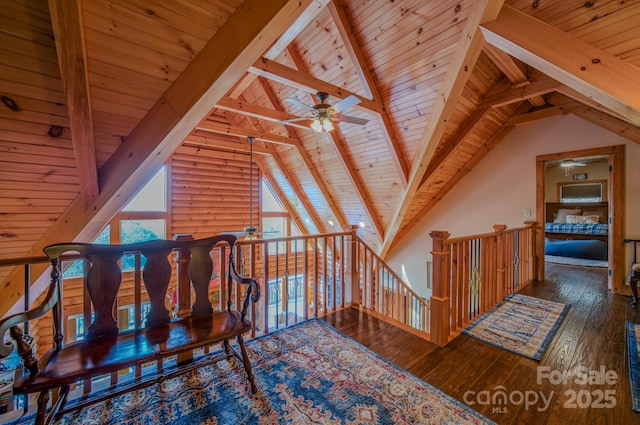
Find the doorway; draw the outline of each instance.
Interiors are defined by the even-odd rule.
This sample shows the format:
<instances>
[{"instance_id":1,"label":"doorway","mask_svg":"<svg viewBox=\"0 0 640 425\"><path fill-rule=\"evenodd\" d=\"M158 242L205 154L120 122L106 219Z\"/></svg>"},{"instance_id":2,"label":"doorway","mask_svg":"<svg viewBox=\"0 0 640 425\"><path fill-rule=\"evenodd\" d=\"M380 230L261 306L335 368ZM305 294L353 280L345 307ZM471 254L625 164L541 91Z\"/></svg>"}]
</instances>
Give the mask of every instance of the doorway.
<instances>
[{"instance_id":1,"label":"doorway","mask_svg":"<svg viewBox=\"0 0 640 425\"><path fill-rule=\"evenodd\" d=\"M546 163L551 162L558 162L572 160L579 158L607 157L608 175L605 195L604 190L601 196L607 200L608 206L608 216L606 220L608 224L608 234L605 238L607 242L609 289L616 293L622 293L624 286L624 264L622 243L624 208L623 202L624 184L624 145L559 153L547 155L541 155L536 158L536 215L537 219L536 234L536 251L538 253L537 280L543 280L545 276L544 254L545 250L545 218L548 209L547 202L547 194L551 188L547 188L546 178ZM579 172L575 172L577 179L583 178ZM559 203L563 199L557 199Z\"/></svg>"}]
</instances>

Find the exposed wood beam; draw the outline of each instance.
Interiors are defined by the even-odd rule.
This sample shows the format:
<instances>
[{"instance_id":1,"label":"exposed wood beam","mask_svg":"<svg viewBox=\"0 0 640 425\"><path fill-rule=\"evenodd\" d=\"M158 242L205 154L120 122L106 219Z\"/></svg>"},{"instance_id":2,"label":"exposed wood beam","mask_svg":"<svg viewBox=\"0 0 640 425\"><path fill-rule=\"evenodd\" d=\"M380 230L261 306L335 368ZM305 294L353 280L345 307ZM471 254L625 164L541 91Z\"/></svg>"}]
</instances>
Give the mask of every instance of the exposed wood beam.
<instances>
[{"instance_id":1,"label":"exposed wood beam","mask_svg":"<svg viewBox=\"0 0 640 425\"><path fill-rule=\"evenodd\" d=\"M331 96L341 99L354 95L360 99L360 103L353 107L358 109L379 114L383 112L383 108L381 104L319 79L310 75L269 59L262 57L257 60L249 69L250 72L295 88L313 94L319 91L327 92Z\"/></svg>"},{"instance_id":2,"label":"exposed wood beam","mask_svg":"<svg viewBox=\"0 0 640 425\"><path fill-rule=\"evenodd\" d=\"M296 141L297 152L301 157L315 182L315 183L325 200L332 214L344 230L349 229L349 224L339 204L334 199L307 151L301 141L298 137L295 130L289 132L291 138ZM271 87L264 78L258 78L261 86L275 109L283 110L283 106ZM289 180L290 184L299 184L299 179ZM319 217L316 208L312 208L315 215ZM325 229L324 223L320 229ZM313 207L312 202L309 207ZM320 222L325 223L321 219Z\"/></svg>"},{"instance_id":3,"label":"exposed wood beam","mask_svg":"<svg viewBox=\"0 0 640 425\"><path fill-rule=\"evenodd\" d=\"M275 110L259 105L236 99L225 97L219 101L215 108L217 108L273 122L278 122L284 120L299 118L297 116L290 114L285 111ZM312 122L309 119L308 122L304 121L288 123L283 123L283 124L307 130Z\"/></svg>"},{"instance_id":4,"label":"exposed wood beam","mask_svg":"<svg viewBox=\"0 0 640 425\"><path fill-rule=\"evenodd\" d=\"M516 85L527 81L528 77L525 67L520 61L516 62L513 58L503 51L490 44L485 43L483 50L487 55L509 80ZM531 104L535 106L544 106L546 102L542 96L534 96L528 99Z\"/></svg>"},{"instance_id":5,"label":"exposed wood beam","mask_svg":"<svg viewBox=\"0 0 640 425\"><path fill-rule=\"evenodd\" d=\"M315 226L320 233L327 233L325 222L321 219L312 203L309 199L304 189L295 178L290 171L289 167L285 164L276 149L272 145L272 157L278 168L283 175L309 215ZM285 197L287 202L293 207L289 199ZM295 207L292 211L297 214Z\"/></svg>"},{"instance_id":6,"label":"exposed wood beam","mask_svg":"<svg viewBox=\"0 0 640 425\"><path fill-rule=\"evenodd\" d=\"M589 107L605 114L613 116L622 121L629 122L625 117L623 117L590 98L565 85L561 85L557 90L557 92L584 104Z\"/></svg>"},{"instance_id":7,"label":"exposed wood beam","mask_svg":"<svg viewBox=\"0 0 640 425\"><path fill-rule=\"evenodd\" d=\"M521 125L556 117L561 115L565 115L584 106L577 102L570 102L562 105L553 106L535 110L522 114L513 115L505 122L505 126L516 126Z\"/></svg>"},{"instance_id":8,"label":"exposed wood beam","mask_svg":"<svg viewBox=\"0 0 640 425\"><path fill-rule=\"evenodd\" d=\"M500 107L525 100L530 100L536 97L553 92L563 85L562 84L550 78L543 78L545 79L530 82L523 85L519 84L515 84L508 89L500 92L489 94L483 98L477 108L483 108L489 106L493 108ZM545 105L545 103L539 106Z\"/></svg>"},{"instance_id":9,"label":"exposed wood beam","mask_svg":"<svg viewBox=\"0 0 640 425\"><path fill-rule=\"evenodd\" d=\"M319 227L317 223L321 222L312 204L309 200L304 190L293 177L289 170L289 168L285 166L277 149L271 145L267 145L266 148L270 153L271 157L281 170L295 194L302 203L316 223L316 227L319 229L324 229L323 225ZM248 119L255 128L261 128L259 121L256 118L250 117ZM230 123L235 124L234 117L228 112L225 113ZM267 96L271 98L273 94L267 86ZM288 198L285 200L290 203ZM295 209L292 212L297 213ZM259 83L263 84L264 80ZM279 186L278 189L282 189Z\"/></svg>"},{"instance_id":10,"label":"exposed wood beam","mask_svg":"<svg viewBox=\"0 0 640 425\"><path fill-rule=\"evenodd\" d=\"M451 115L479 57L484 41L479 30L479 24L495 19L498 14L505 0L480 0L473 2L454 55L435 103L417 151L408 182L408 186L399 198L399 202L393 215L392 223L388 226L385 239L380 249L379 255L384 259L403 220L421 183L422 179L438 145Z\"/></svg>"},{"instance_id":11,"label":"exposed wood beam","mask_svg":"<svg viewBox=\"0 0 640 425\"><path fill-rule=\"evenodd\" d=\"M360 79L367 96L382 104L382 98L378 90L373 74L369 71L369 67L364 53L360 47L351 25L347 16L344 4L342 0L334 0L329 3L328 8L341 36L349 56ZM392 160L398 171L403 186L406 187L409 170L409 166L403 154L400 141L391 119L384 104L383 111L376 118L379 127L388 147Z\"/></svg>"},{"instance_id":12,"label":"exposed wood beam","mask_svg":"<svg viewBox=\"0 0 640 425\"><path fill-rule=\"evenodd\" d=\"M363 182L354 166L354 162L344 139L341 135L339 130L330 131L328 135L337 153L337 158L349 178L351 184L361 204L366 215L375 228L379 238L383 241L384 235L384 229L380 220L375 212L375 208ZM298 52L291 46L287 50L290 57L298 69L304 68L304 64Z\"/></svg>"},{"instance_id":13,"label":"exposed wood beam","mask_svg":"<svg viewBox=\"0 0 640 425\"><path fill-rule=\"evenodd\" d=\"M79 0L48 0L57 54L69 118L71 137L78 175L81 193L86 207L99 196L99 187L94 136L94 129L89 88L89 81L86 56L86 46L84 36L84 28Z\"/></svg>"},{"instance_id":14,"label":"exposed wood beam","mask_svg":"<svg viewBox=\"0 0 640 425\"><path fill-rule=\"evenodd\" d=\"M239 126L208 121L203 121L197 125L196 129L202 131L208 131L214 133L223 134L240 137L242 138L253 137L257 140L272 143L290 145L296 145L296 140L288 137L275 134L267 133L257 130Z\"/></svg>"},{"instance_id":15,"label":"exposed wood beam","mask_svg":"<svg viewBox=\"0 0 640 425\"><path fill-rule=\"evenodd\" d=\"M493 110L489 107L477 107L472 113L463 123L456 133L433 157L429 164L421 181L420 186L422 186L431 176L455 150L458 145L472 132L474 127L489 113Z\"/></svg>"},{"instance_id":16,"label":"exposed wood beam","mask_svg":"<svg viewBox=\"0 0 640 425\"><path fill-rule=\"evenodd\" d=\"M233 150L231 151L246 152L250 151L249 150L247 145L240 142L235 142L219 140L215 138L210 138L194 135L190 135L185 139L184 143L201 146L214 149ZM271 154L271 150L259 143L254 143L253 150L254 153L263 154Z\"/></svg>"},{"instance_id":17,"label":"exposed wood beam","mask_svg":"<svg viewBox=\"0 0 640 425\"><path fill-rule=\"evenodd\" d=\"M413 228L424 219L429 212L439 203L450 190L454 187L490 152L516 127L510 126L508 127L501 127L464 165L437 193L398 233L391 247L394 246L410 233Z\"/></svg>"},{"instance_id":18,"label":"exposed wood beam","mask_svg":"<svg viewBox=\"0 0 640 425\"><path fill-rule=\"evenodd\" d=\"M515 57L607 107L636 125L640 125L640 69L637 67L571 35L536 19L510 6L505 6L495 21L484 23L481 28L488 42Z\"/></svg>"},{"instance_id":19,"label":"exposed wood beam","mask_svg":"<svg viewBox=\"0 0 640 425\"><path fill-rule=\"evenodd\" d=\"M314 0L297 18L294 22L278 39L263 56L269 59L276 59L295 38L306 28L310 26L317 17L325 8L329 0ZM228 96L234 98L239 98L246 88L248 88L255 79L256 75L252 73L245 73L233 87Z\"/></svg>"},{"instance_id":20,"label":"exposed wood beam","mask_svg":"<svg viewBox=\"0 0 640 425\"><path fill-rule=\"evenodd\" d=\"M635 143L640 144L640 127L631 125L625 121L589 107L573 109L571 113L600 127L610 131Z\"/></svg>"},{"instance_id":21,"label":"exposed wood beam","mask_svg":"<svg viewBox=\"0 0 640 425\"><path fill-rule=\"evenodd\" d=\"M256 163L260 169L264 177L268 182L274 191L279 200L283 203L287 211L300 228L304 234L309 234L311 233L308 228L306 223L298 213L297 210L290 201L277 182L264 158L256 158Z\"/></svg>"},{"instance_id":22,"label":"exposed wood beam","mask_svg":"<svg viewBox=\"0 0 640 425\"><path fill-rule=\"evenodd\" d=\"M75 199L25 256L41 255L43 248L50 244L66 240L86 241L94 237L155 171L163 165L171 154L234 84L237 79L295 20L310 5L311 0L245 0L188 65L129 135L126 142L120 145L101 169L101 193L86 209L81 197ZM0 302L0 317L23 296L23 284L20 270L14 269L3 283L3 296ZM33 294L40 294L46 283L46 279L39 279L42 284L34 285ZM32 271L34 276L40 275L44 270L44 266Z\"/></svg>"}]
</instances>

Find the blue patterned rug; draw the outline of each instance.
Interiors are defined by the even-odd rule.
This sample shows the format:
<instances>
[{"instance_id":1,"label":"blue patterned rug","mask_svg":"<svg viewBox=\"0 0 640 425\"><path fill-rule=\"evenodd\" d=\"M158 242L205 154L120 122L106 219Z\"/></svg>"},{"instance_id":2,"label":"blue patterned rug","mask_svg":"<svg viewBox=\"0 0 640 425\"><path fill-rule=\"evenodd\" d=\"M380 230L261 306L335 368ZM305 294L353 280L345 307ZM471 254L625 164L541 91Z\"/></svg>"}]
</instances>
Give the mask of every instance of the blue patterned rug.
<instances>
[{"instance_id":1,"label":"blue patterned rug","mask_svg":"<svg viewBox=\"0 0 640 425\"><path fill-rule=\"evenodd\" d=\"M531 359L540 360L546 349L569 309L569 305L514 293L512 294L491 310L480 317L461 332L488 343Z\"/></svg>"},{"instance_id":2,"label":"blue patterned rug","mask_svg":"<svg viewBox=\"0 0 640 425\"><path fill-rule=\"evenodd\" d=\"M494 423L468 407L386 360L317 319L313 319L249 341L246 345L254 368L258 389L256 396L249 393L246 376L240 363L223 361L157 384L63 416L58 424L187 424L191 425L238 424L261 424L268 425L297 424L473 424Z\"/></svg>"},{"instance_id":3,"label":"blue patterned rug","mask_svg":"<svg viewBox=\"0 0 640 425\"><path fill-rule=\"evenodd\" d=\"M632 406L632 410L636 412L640 412L640 339L638 338L640 335L640 324L636 324L628 321L626 322L628 354L628 364L631 389Z\"/></svg>"}]
</instances>

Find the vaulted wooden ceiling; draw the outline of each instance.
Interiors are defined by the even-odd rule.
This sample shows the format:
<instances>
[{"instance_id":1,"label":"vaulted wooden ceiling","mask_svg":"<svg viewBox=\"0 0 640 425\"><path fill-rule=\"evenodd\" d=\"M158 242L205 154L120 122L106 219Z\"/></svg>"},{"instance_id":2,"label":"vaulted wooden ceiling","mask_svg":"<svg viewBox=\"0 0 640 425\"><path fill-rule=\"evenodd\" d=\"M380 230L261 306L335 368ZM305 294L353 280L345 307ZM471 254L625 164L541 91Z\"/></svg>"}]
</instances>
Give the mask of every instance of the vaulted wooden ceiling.
<instances>
[{"instance_id":1,"label":"vaulted wooden ceiling","mask_svg":"<svg viewBox=\"0 0 640 425\"><path fill-rule=\"evenodd\" d=\"M452 187L516 126L571 112L640 144L640 1L496 0L294 0L15 0L2 2L0 49L0 258L40 255L44 246L62 240L90 240L181 143L208 149L247 151L250 136L262 171L285 199L293 215L320 232L336 231L361 222L366 225L358 233L383 256L421 221ZM334 131L319 134L309 129L309 121L279 122L308 115L308 111L284 99L293 98L313 106L317 91L328 92L331 105L353 94L361 101L343 114L369 120L365 125L338 122ZM0 270L4 286L17 294L20 284L8 270Z\"/></svg>"}]
</instances>

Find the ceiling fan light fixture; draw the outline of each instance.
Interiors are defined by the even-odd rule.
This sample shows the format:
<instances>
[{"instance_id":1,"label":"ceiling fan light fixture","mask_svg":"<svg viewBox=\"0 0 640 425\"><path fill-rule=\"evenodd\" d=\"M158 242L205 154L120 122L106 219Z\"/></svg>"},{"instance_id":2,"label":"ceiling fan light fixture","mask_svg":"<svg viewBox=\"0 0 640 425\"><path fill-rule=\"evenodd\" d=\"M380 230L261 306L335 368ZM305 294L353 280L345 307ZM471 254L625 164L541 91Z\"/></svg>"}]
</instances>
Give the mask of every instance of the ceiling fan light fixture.
<instances>
[{"instance_id":1,"label":"ceiling fan light fixture","mask_svg":"<svg viewBox=\"0 0 640 425\"><path fill-rule=\"evenodd\" d=\"M560 164L561 167L571 167L575 165L575 162L572 160L562 160Z\"/></svg>"},{"instance_id":2,"label":"ceiling fan light fixture","mask_svg":"<svg viewBox=\"0 0 640 425\"><path fill-rule=\"evenodd\" d=\"M324 118L320 117L322 118L315 118L311 124L311 128L315 131L319 133L322 133L331 131L334 129L333 125L329 119L328 118Z\"/></svg>"}]
</instances>

